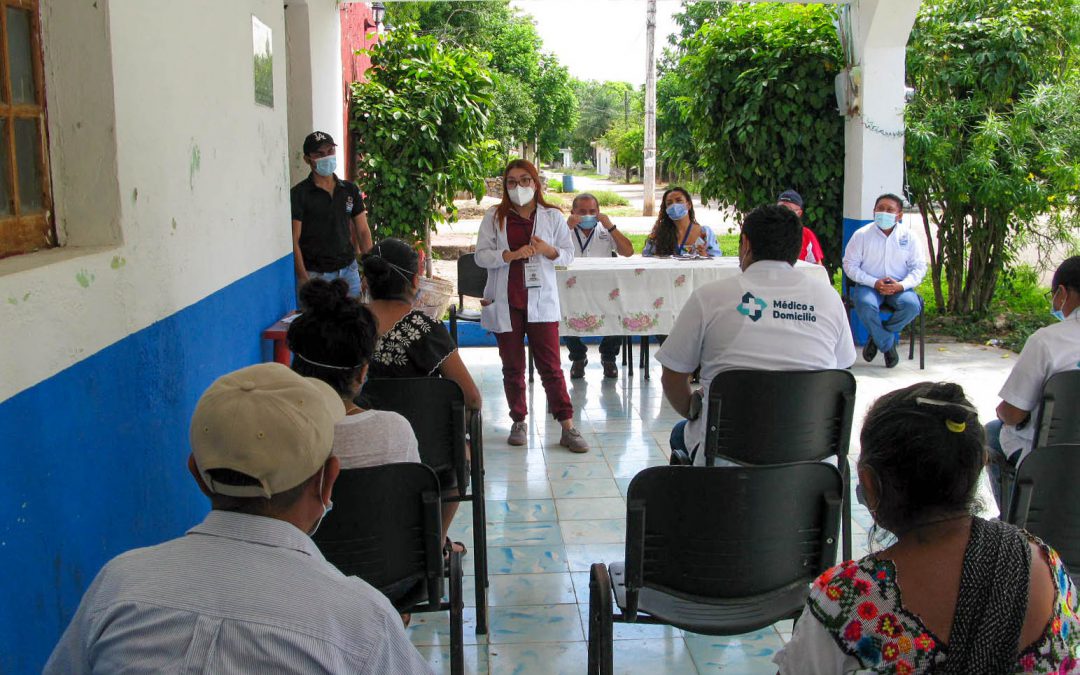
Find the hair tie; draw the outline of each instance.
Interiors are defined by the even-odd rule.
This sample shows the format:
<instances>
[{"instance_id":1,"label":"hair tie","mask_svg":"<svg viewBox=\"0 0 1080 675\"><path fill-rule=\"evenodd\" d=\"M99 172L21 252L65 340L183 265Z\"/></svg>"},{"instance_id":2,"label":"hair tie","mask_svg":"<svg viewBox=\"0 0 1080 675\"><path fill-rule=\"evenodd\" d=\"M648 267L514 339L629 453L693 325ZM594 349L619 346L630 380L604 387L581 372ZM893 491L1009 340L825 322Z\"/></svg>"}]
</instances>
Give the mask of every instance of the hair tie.
<instances>
[{"instance_id":1,"label":"hair tie","mask_svg":"<svg viewBox=\"0 0 1080 675\"><path fill-rule=\"evenodd\" d=\"M961 421L959 422L948 419L946 419L945 424L948 430L955 433L963 433L966 429L966 422Z\"/></svg>"},{"instance_id":2,"label":"hair tie","mask_svg":"<svg viewBox=\"0 0 1080 675\"><path fill-rule=\"evenodd\" d=\"M978 410L971 406L962 403L945 401L921 397L917 397L915 401L917 405L929 405L941 407L957 407L967 411L973 414L978 414Z\"/></svg>"},{"instance_id":3,"label":"hair tie","mask_svg":"<svg viewBox=\"0 0 1080 675\"><path fill-rule=\"evenodd\" d=\"M359 364L355 366L338 366L317 362L305 357L298 352L293 351L294 355L298 358L312 365L320 367L338 370L344 370L349 371L357 369L363 366L363 364Z\"/></svg>"}]
</instances>

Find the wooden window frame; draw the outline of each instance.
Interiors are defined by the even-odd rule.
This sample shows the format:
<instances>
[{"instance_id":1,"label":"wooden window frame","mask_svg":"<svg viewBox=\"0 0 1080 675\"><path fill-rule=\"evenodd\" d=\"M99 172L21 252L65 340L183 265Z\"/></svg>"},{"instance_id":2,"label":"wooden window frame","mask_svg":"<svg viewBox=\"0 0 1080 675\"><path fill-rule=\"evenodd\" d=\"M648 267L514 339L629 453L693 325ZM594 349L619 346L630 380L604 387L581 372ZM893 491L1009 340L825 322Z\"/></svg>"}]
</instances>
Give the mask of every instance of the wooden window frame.
<instances>
[{"instance_id":1,"label":"wooden window frame","mask_svg":"<svg viewBox=\"0 0 1080 675\"><path fill-rule=\"evenodd\" d=\"M41 21L39 0L0 0L0 57L4 61L0 72L0 87L4 96L0 103L0 121L7 133L7 155L12 216L0 216L0 258L58 246L55 229L49 160ZM19 180L15 149L15 119L37 119L39 130L38 158L43 187L42 211L24 215L21 210ZM7 11L9 7L28 11L31 19L30 33L32 68L34 80L35 104L13 104L11 73L8 43Z\"/></svg>"}]
</instances>

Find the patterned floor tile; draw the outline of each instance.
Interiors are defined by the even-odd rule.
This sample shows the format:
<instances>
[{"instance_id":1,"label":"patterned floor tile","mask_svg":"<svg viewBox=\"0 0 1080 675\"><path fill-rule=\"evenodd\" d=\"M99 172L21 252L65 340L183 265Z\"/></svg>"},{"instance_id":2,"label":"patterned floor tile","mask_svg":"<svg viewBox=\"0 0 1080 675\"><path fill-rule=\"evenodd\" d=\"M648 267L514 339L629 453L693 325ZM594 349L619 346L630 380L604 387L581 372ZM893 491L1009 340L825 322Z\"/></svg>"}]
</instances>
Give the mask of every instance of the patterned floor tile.
<instances>
[{"instance_id":1,"label":"patterned floor tile","mask_svg":"<svg viewBox=\"0 0 1080 675\"><path fill-rule=\"evenodd\" d=\"M625 518L605 520L573 520L559 523L563 542L567 544L600 544L621 543L625 541Z\"/></svg>"},{"instance_id":2,"label":"patterned floor tile","mask_svg":"<svg viewBox=\"0 0 1080 675\"><path fill-rule=\"evenodd\" d=\"M618 496L618 488L612 477L603 479L563 480L550 480L552 494L556 499L575 498L585 498L614 497Z\"/></svg>"},{"instance_id":3,"label":"patterned floor tile","mask_svg":"<svg viewBox=\"0 0 1080 675\"><path fill-rule=\"evenodd\" d=\"M554 500L559 521L625 518L626 511L625 500L621 497L607 497L603 498L571 498Z\"/></svg>"},{"instance_id":4,"label":"patterned floor tile","mask_svg":"<svg viewBox=\"0 0 1080 675\"><path fill-rule=\"evenodd\" d=\"M489 644L533 642L565 642L583 640L584 636L577 606L572 604L536 605L514 607L492 607L490 611L489 634Z\"/></svg>"},{"instance_id":5,"label":"patterned floor tile","mask_svg":"<svg viewBox=\"0 0 1080 675\"><path fill-rule=\"evenodd\" d=\"M570 573L548 573L546 574L520 574L494 575L490 576L489 601L490 606L511 606L573 604L577 602L572 579Z\"/></svg>"},{"instance_id":6,"label":"patterned floor tile","mask_svg":"<svg viewBox=\"0 0 1080 675\"><path fill-rule=\"evenodd\" d=\"M558 520L554 499L530 499L528 500L487 500L486 505L486 518L489 523L506 522L545 522Z\"/></svg>"},{"instance_id":7,"label":"patterned floor tile","mask_svg":"<svg viewBox=\"0 0 1080 675\"><path fill-rule=\"evenodd\" d=\"M504 522L500 523L489 523L487 529L488 546L542 546L547 547L556 546L562 543L560 527L557 522Z\"/></svg>"},{"instance_id":8,"label":"patterned floor tile","mask_svg":"<svg viewBox=\"0 0 1080 675\"><path fill-rule=\"evenodd\" d=\"M490 546L488 550L488 569L490 574L523 574L553 572L565 572L569 570L564 546Z\"/></svg>"},{"instance_id":9,"label":"patterned floor tile","mask_svg":"<svg viewBox=\"0 0 1080 675\"><path fill-rule=\"evenodd\" d=\"M491 675L580 675L584 672L587 661L587 650L585 642L502 644L492 645L487 649Z\"/></svg>"},{"instance_id":10,"label":"patterned floor tile","mask_svg":"<svg viewBox=\"0 0 1080 675\"><path fill-rule=\"evenodd\" d=\"M740 636L721 637L686 634L685 642L693 657L700 673L727 672L755 674L759 673L772 675L777 672L777 666L771 662L773 657L784 645L775 630L771 628Z\"/></svg>"}]
</instances>

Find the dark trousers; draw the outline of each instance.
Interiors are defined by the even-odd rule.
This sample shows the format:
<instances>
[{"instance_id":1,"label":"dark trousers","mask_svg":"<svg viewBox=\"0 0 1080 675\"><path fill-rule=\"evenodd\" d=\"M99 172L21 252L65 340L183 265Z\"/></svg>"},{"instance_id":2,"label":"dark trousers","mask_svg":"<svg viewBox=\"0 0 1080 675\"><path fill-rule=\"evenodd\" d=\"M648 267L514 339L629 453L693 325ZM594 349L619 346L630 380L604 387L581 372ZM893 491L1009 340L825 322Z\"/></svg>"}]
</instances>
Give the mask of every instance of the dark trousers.
<instances>
[{"instance_id":1,"label":"dark trousers","mask_svg":"<svg viewBox=\"0 0 1080 675\"><path fill-rule=\"evenodd\" d=\"M614 362L619 355L623 342L623 338L619 336L604 336L599 346L599 351L601 356L601 360L605 362ZM568 350L571 361L579 361L587 358L587 346L578 336L567 336L562 339Z\"/></svg>"},{"instance_id":2,"label":"dark trousers","mask_svg":"<svg viewBox=\"0 0 1080 675\"><path fill-rule=\"evenodd\" d=\"M515 422L523 421L528 413L526 395L525 372L526 367L525 340L527 336L547 399L548 411L559 422L573 417L573 407L567 391L560 360L558 322L527 323L525 311L511 307L509 311L512 331L495 334L502 364L504 390L510 409L510 417Z\"/></svg>"}]
</instances>

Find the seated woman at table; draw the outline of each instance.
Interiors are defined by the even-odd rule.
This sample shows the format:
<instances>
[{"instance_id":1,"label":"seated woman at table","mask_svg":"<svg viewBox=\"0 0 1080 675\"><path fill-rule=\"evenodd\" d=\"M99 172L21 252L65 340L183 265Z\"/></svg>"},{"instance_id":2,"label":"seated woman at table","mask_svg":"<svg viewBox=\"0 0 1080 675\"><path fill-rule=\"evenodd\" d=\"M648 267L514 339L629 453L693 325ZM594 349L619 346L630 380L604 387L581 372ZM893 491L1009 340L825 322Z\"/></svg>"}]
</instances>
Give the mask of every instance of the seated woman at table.
<instances>
[{"instance_id":1,"label":"seated woman at table","mask_svg":"<svg viewBox=\"0 0 1080 675\"><path fill-rule=\"evenodd\" d=\"M959 384L923 382L884 395L872 406L863 423L858 473L867 505L877 525L895 534L897 542L884 550L830 569L813 583L804 611L783 651L774 658L782 673L918 673L929 672L962 673L1077 672L1080 629L1077 592L1057 553L1037 538L1013 526L974 517L976 486L986 459L984 430Z\"/></svg>"},{"instance_id":2,"label":"seated woman at table","mask_svg":"<svg viewBox=\"0 0 1080 675\"><path fill-rule=\"evenodd\" d=\"M316 378L327 383L341 396L346 408L346 417L335 426L333 453L339 458L342 470L400 462L420 462L416 439L408 420L394 412L363 409L353 401L366 377L375 344L375 321L371 313L349 294L349 285L342 278L331 281L312 279L300 288L300 300L303 311L290 325L287 334L288 347L293 353L292 369L303 376Z\"/></svg>"},{"instance_id":3,"label":"seated woman at table","mask_svg":"<svg viewBox=\"0 0 1080 675\"><path fill-rule=\"evenodd\" d=\"M652 230L644 245L642 252L643 256L697 255L718 257L723 255L715 235L709 227L700 225L696 220L691 195L682 187L672 187L663 193L661 202L662 209Z\"/></svg>"}]
</instances>

